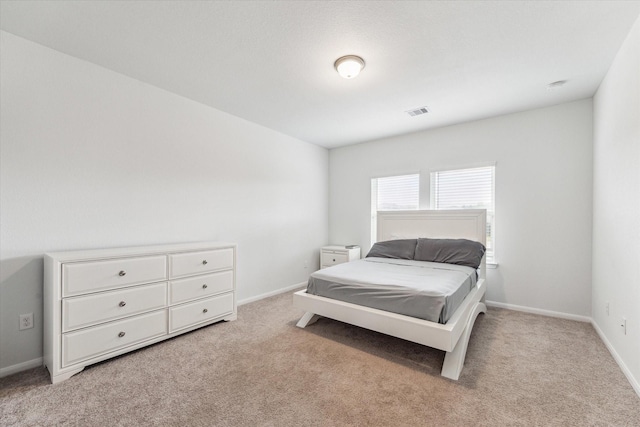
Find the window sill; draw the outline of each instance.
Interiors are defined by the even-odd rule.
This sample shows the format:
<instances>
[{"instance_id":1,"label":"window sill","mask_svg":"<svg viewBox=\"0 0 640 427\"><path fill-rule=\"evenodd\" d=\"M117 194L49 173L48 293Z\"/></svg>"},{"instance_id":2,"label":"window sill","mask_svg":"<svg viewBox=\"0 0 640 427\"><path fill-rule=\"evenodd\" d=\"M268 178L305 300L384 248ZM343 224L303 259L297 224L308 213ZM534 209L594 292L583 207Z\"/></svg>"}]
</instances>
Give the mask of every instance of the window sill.
<instances>
[{"instance_id":1,"label":"window sill","mask_svg":"<svg viewBox=\"0 0 640 427\"><path fill-rule=\"evenodd\" d=\"M486 265L487 268L490 269L497 269L499 265L497 262L487 262Z\"/></svg>"}]
</instances>

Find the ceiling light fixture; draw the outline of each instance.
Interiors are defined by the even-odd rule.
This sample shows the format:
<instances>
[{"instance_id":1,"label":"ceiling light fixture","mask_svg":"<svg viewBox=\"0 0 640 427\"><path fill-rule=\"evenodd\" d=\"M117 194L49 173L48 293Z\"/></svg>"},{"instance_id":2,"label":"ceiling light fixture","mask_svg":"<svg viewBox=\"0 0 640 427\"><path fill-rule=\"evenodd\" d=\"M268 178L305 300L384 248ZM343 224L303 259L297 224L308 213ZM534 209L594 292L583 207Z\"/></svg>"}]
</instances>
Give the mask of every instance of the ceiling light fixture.
<instances>
[{"instance_id":1,"label":"ceiling light fixture","mask_svg":"<svg viewBox=\"0 0 640 427\"><path fill-rule=\"evenodd\" d=\"M365 66L365 62L361 57L353 55L348 55L339 58L335 61L334 66L336 70L343 78L350 79L356 77Z\"/></svg>"}]
</instances>

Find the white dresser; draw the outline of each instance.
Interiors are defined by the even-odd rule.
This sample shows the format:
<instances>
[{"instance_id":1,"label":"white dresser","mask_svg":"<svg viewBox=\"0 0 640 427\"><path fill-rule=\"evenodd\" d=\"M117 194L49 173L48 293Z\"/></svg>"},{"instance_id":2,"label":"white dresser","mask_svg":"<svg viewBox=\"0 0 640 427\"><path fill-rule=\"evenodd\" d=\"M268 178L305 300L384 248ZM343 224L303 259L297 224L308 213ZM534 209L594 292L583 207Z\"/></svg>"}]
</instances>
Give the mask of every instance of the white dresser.
<instances>
[{"instance_id":1,"label":"white dresser","mask_svg":"<svg viewBox=\"0 0 640 427\"><path fill-rule=\"evenodd\" d=\"M333 245L322 247L320 251L320 268L323 269L335 265L360 259L361 254L360 247L351 248L347 248L344 246Z\"/></svg>"},{"instance_id":2,"label":"white dresser","mask_svg":"<svg viewBox=\"0 0 640 427\"><path fill-rule=\"evenodd\" d=\"M50 372L52 383L60 382L83 370L86 366L221 320L229 321L237 318L235 287L236 244L210 242L127 248L50 253L44 256L44 363Z\"/></svg>"}]
</instances>

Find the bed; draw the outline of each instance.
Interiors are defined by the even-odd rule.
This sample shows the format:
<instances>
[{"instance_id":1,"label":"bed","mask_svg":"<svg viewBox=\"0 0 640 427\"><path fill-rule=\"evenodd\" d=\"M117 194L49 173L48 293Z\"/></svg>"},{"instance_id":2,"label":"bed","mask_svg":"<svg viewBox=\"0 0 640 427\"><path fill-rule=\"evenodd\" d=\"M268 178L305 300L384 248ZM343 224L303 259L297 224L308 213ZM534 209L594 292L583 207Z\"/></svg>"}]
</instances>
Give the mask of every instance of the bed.
<instances>
[{"instance_id":1,"label":"bed","mask_svg":"<svg viewBox=\"0 0 640 427\"><path fill-rule=\"evenodd\" d=\"M416 312L409 315L360 304L343 297L339 299L310 293L308 289L293 293L294 306L306 311L296 326L303 328L313 323L321 316L351 324L442 350L446 352L441 375L452 380L457 380L461 373L472 328L478 315L486 312L485 298L486 286L486 261L483 255L477 270L473 272L473 282L462 297L460 302L445 316L436 317L428 313L422 318L416 317ZM377 221L377 242L394 240L427 238L434 239L466 239L486 245L486 210L423 211L398 211L378 212ZM318 272L320 279L332 282L326 274L341 274L340 270L348 268L353 280L357 282L357 270L367 268L380 260L374 258L352 262L353 266L346 267L341 264ZM407 262L400 260L391 260L391 264L397 269ZM375 268L371 278L379 274L393 274L386 270L376 273ZM398 277L405 276L402 269Z\"/></svg>"}]
</instances>

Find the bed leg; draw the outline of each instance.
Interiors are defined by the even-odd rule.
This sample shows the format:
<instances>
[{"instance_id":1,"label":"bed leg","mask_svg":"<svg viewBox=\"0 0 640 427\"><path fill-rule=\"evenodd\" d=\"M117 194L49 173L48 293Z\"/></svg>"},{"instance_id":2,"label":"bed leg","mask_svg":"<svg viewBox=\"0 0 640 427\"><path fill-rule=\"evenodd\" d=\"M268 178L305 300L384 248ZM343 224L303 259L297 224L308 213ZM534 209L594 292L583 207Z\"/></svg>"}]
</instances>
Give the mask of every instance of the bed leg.
<instances>
[{"instance_id":1,"label":"bed leg","mask_svg":"<svg viewBox=\"0 0 640 427\"><path fill-rule=\"evenodd\" d=\"M310 312L306 312L298 322L296 325L298 327L303 328L316 322L320 317L319 315Z\"/></svg>"},{"instance_id":2,"label":"bed leg","mask_svg":"<svg viewBox=\"0 0 640 427\"><path fill-rule=\"evenodd\" d=\"M468 320L464 331L458 342L452 351L446 353L441 373L442 376L454 380L458 380L463 367L468 344L473 326L479 313L486 313L486 305L482 302L477 302Z\"/></svg>"}]
</instances>

